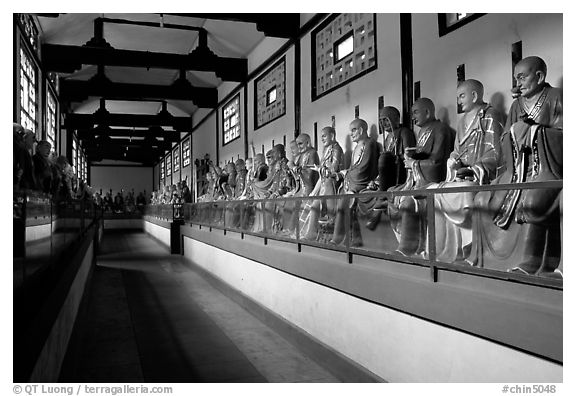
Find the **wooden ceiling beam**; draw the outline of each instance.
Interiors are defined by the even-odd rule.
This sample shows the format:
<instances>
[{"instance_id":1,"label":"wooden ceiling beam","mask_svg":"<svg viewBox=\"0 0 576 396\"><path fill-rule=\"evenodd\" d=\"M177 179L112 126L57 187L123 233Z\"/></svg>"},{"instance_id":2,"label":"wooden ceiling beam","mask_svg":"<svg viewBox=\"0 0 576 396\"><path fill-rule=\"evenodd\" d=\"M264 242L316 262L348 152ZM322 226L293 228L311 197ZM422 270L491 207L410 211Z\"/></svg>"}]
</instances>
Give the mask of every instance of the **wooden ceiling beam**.
<instances>
[{"instance_id":1,"label":"wooden ceiling beam","mask_svg":"<svg viewBox=\"0 0 576 396\"><path fill-rule=\"evenodd\" d=\"M84 65L123 66L123 67L152 68L214 72L220 78L227 81L244 81L248 74L248 64L247 59L241 58L219 57L206 47L198 47L189 54L184 55L180 54L166 53L117 49L107 47L75 46L52 44L42 44L42 55L43 65L47 71L67 73L73 73Z\"/></svg>"}]
</instances>

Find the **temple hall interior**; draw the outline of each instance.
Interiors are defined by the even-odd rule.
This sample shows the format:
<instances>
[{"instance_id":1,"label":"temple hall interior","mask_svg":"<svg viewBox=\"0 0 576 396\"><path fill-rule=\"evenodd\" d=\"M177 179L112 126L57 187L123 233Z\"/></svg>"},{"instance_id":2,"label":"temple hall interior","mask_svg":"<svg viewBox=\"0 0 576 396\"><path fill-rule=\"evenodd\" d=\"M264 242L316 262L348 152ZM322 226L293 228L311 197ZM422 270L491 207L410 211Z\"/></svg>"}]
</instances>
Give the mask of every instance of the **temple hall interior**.
<instances>
[{"instance_id":1,"label":"temple hall interior","mask_svg":"<svg viewBox=\"0 0 576 396\"><path fill-rule=\"evenodd\" d=\"M563 13L502 13L13 13L13 27L13 334L12 377L14 383L479 383L542 384L537 393L554 393L564 381L563 242Z\"/></svg>"}]
</instances>

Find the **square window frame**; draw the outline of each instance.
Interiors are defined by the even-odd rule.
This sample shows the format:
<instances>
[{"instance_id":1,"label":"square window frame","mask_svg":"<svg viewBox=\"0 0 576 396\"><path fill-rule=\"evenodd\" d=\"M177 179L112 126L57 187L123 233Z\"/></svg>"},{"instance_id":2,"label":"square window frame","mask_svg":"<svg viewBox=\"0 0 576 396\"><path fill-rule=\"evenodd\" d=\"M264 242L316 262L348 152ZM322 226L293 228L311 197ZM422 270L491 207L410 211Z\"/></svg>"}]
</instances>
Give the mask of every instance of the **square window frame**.
<instances>
[{"instance_id":1,"label":"square window frame","mask_svg":"<svg viewBox=\"0 0 576 396\"><path fill-rule=\"evenodd\" d=\"M344 34L341 38L334 42L333 47L333 64L335 65L343 61L349 55L354 53L354 31L352 28L349 32ZM352 38L352 51L343 56L340 57L338 51L338 46L350 38Z\"/></svg>"},{"instance_id":2,"label":"square window frame","mask_svg":"<svg viewBox=\"0 0 576 396\"><path fill-rule=\"evenodd\" d=\"M485 13L473 13L469 16L468 16L461 20L449 26L447 24L447 13L438 13L438 27L439 37L442 37L468 24L487 14Z\"/></svg>"},{"instance_id":3,"label":"square window frame","mask_svg":"<svg viewBox=\"0 0 576 396\"><path fill-rule=\"evenodd\" d=\"M277 87L276 85L267 90L266 95L266 106L268 106L277 101ZM271 91L272 92L275 92L274 100L272 101L269 100Z\"/></svg>"}]
</instances>

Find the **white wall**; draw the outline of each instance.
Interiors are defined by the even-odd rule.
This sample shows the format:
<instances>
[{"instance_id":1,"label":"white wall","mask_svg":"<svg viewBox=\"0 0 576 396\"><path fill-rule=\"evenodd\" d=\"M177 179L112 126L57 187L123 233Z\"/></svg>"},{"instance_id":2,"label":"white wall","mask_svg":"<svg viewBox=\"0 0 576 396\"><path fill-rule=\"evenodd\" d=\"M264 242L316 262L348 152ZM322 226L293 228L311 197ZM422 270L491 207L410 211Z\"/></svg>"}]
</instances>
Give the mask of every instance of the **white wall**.
<instances>
[{"instance_id":1,"label":"white wall","mask_svg":"<svg viewBox=\"0 0 576 396\"><path fill-rule=\"evenodd\" d=\"M170 229L162 227L148 221L143 220L144 231L149 234L156 239L169 248L170 246Z\"/></svg>"},{"instance_id":2,"label":"white wall","mask_svg":"<svg viewBox=\"0 0 576 396\"><path fill-rule=\"evenodd\" d=\"M534 55L542 57L548 65L548 81L554 86L560 86L563 74L562 58L563 34L563 18L561 14L488 14L442 37L438 36L438 23L437 14L413 14L412 24L413 42L414 81L421 80L421 96L432 98L441 117L445 113L451 126L455 128L457 119L456 106L456 69L458 65L465 64L465 77L481 80L485 87L485 99L507 113L512 101L510 91L512 84L511 45L521 39L523 57Z\"/></svg>"},{"instance_id":3,"label":"white wall","mask_svg":"<svg viewBox=\"0 0 576 396\"><path fill-rule=\"evenodd\" d=\"M160 181L160 164L158 163L153 169L153 179L154 183L153 187L153 191L157 191L159 189ZM149 197L145 197L148 199L149 199Z\"/></svg>"},{"instance_id":4,"label":"white wall","mask_svg":"<svg viewBox=\"0 0 576 396\"><path fill-rule=\"evenodd\" d=\"M140 192L146 190L147 194L154 190L152 183L153 171L153 167L111 166L93 166L90 168L91 176L91 186L98 192L101 188L104 194L111 188L114 195L123 188L126 191L131 191L133 188L136 195Z\"/></svg>"},{"instance_id":5,"label":"white wall","mask_svg":"<svg viewBox=\"0 0 576 396\"><path fill-rule=\"evenodd\" d=\"M345 149L345 138L349 132L348 125L354 118L355 105L359 105L360 111L360 117L368 123L371 135L377 132L378 106L378 96L384 96L384 104L394 106L402 112L402 102L400 46L400 14L377 14L376 24L377 40L376 47L378 64L377 69L347 84L312 102L311 97L311 33L306 35L302 40L301 113L301 131L309 133L313 139L314 122L318 122L318 135L323 127L331 125L331 116L335 115L336 123L337 139L341 146Z\"/></svg>"},{"instance_id":6,"label":"white wall","mask_svg":"<svg viewBox=\"0 0 576 396\"><path fill-rule=\"evenodd\" d=\"M192 133L192 140L191 159L192 165L197 158L203 159L206 153L210 154L210 159L215 162L216 158L216 114L212 114L202 125Z\"/></svg>"},{"instance_id":7,"label":"white wall","mask_svg":"<svg viewBox=\"0 0 576 396\"><path fill-rule=\"evenodd\" d=\"M387 381L398 382L562 382L562 366L483 339L372 303L280 271L263 264L247 259L194 240L184 236L184 256L235 289L309 334Z\"/></svg>"}]
</instances>

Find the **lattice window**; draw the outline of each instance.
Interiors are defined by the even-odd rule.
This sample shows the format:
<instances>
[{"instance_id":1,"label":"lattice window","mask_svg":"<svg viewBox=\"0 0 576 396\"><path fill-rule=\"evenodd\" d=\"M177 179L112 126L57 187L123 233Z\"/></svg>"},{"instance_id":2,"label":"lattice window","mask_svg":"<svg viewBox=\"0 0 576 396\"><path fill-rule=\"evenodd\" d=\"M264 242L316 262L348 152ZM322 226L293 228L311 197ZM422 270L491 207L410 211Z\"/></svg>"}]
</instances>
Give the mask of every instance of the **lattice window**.
<instances>
[{"instance_id":1,"label":"lattice window","mask_svg":"<svg viewBox=\"0 0 576 396\"><path fill-rule=\"evenodd\" d=\"M182 155L183 167L190 165L190 138L188 138L183 142L182 149Z\"/></svg>"},{"instance_id":2,"label":"lattice window","mask_svg":"<svg viewBox=\"0 0 576 396\"><path fill-rule=\"evenodd\" d=\"M56 145L57 111L57 107L56 100L54 96L49 89L47 90L46 105L46 140L51 144L53 152L56 152Z\"/></svg>"},{"instance_id":3,"label":"lattice window","mask_svg":"<svg viewBox=\"0 0 576 396\"><path fill-rule=\"evenodd\" d=\"M72 166L74 171L77 172L78 166L78 151L77 142L75 137L73 137L72 142Z\"/></svg>"},{"instance_id":4,"label":"lattice window","mask_svg":"<svg viewBox=\"0 0 576 396\"><path fill-rule=\"evenodd\" d=\"M178 172L180 169L180 146L179 143L173 151L173 173L176 172Z\"/></svg>"},{"instance_id":5,"label":"lattice window","mask_svg":"<svg viewBox=\"0 0 576 396\"><path fill-rule=\"evenodd\" d=\"M255 108L254 114L255 116L254 123L256 129L282 116L286 113L286 74L285 57L284 57L255 80Z\"/></svg>"},{"instance_id":6,"label":"lattice window","mask_svg":"<svg viewBox=\"0 0 576 396\"><path fill-rule=\"evenodd\" d=\"M82 158L83 161L83 165L82 170L83 168L82 175L82 179L86 181L87 179L87 161L85 153Z\"/></svg>"},{"instance_id":7,"label":"lattice window","mask_svg":"<svg viewBox=\"0 0 576 396\"><path fill-rule=\"evenodd\" d=\"M31 47L38 53L38 45L39 31L37 27L33 17L29 14L18 14L18 18L23 28L23 32Z\"/></svg>"},{"instance_id":8,"label":"lattice window","mask_svg":"<svg viewBox=\"0 0 576 396\"><path fill-rule=\"evenodd\" d=\"M168 154L166 157L166 167L165 169L166 173L166 177L171 176L172 172L172 163L171 154Z\"/></svg>"},{"instance_id":9,"label":"lattice window","mask_svg":"<svg viewBox=\"0 0 576 396\"><path fill-rule=\"evenodd\" d=\"M352 81L377 68L376 37L376 15L371 13L353 14L344 13L331 16L312 32L312 99L314 100Z\"/></svg>"},{"instance_id":10,"label":"lattice window","mask_svg":"<svg viewBox=\"0 0 576 396\"><path fill-rule=\"evenodd\" d=\"M163 180L164 180L165 176L165 163L164 158L160 163L160 179Z\"/></svg>"},{"instance_id":11,"label":"lattice window","mask_svg":"<svg viewBox=\"0 0 576 396\"><path fill-rule=\"evenodd\" d=\"M240 137L241 130L240 113L240 98L239 94L225 105L222 110L223 129L223 145L225 145L236 139Z\"/></svg>"},{"instance_id":12,"label":"lattice window","mask_svg":"<svg viewBox=\"0 0 576 396\"><path fill-rule=\"evenodd\" d=\"M20 118L20 124L24 127L36 132L37 128L37 123L36 119L37 111L37 71L35 65L23 47L21 47L20 50Z\"/></svg>"}]
</instances>

